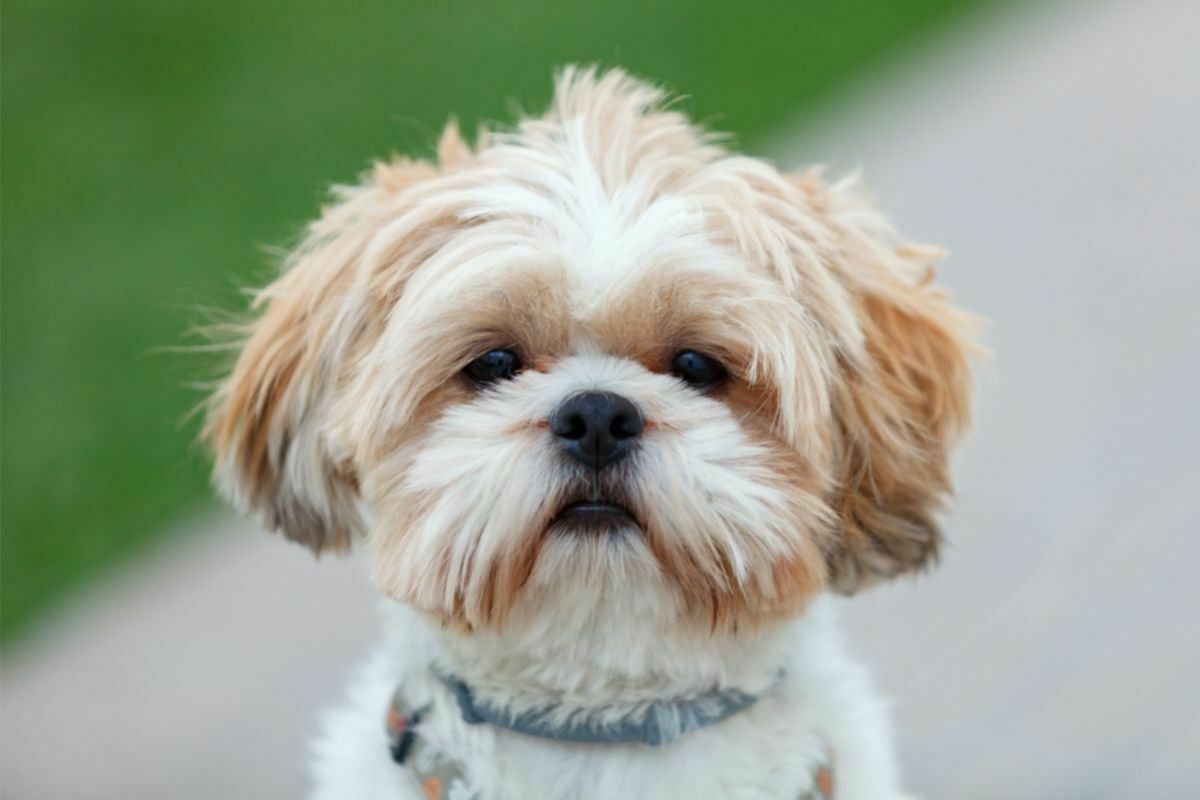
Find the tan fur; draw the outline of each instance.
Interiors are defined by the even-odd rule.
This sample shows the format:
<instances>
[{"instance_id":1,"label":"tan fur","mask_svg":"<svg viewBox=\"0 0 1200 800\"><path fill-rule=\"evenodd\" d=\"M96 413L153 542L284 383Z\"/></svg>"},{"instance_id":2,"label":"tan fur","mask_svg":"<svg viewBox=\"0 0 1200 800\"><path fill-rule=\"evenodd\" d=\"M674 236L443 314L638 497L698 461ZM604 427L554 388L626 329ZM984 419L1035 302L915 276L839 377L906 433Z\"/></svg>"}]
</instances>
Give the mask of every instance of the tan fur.
<instances>
[{"instance_id":1,"label":"tan fur","mask_svg":"<svg viewBox=\"0 0 1200 800\"><path fill-rule=\"evenodd\" d=\"M411 184L432 174L427 165L401 161L375 166L370 180L363 187L339 189L340 203L325 210L285 267L285 272L275 283L258 293L253 308L263 310L248 335L230 375L212 397L203 436L212 444L219 482L243 510L258 516L269 529L278 530L318 552L326 548L346 550L358 523L354 506L358 488L355 465L333 453L322 429L329 399L340 378L341 362L351 356L373 319L357 315L348 331L342 301L351 290L355 272L384 218L378 211ZM316 458L308 468L321 477L313 485L299 486L289 478L289 459ZM313 451L296 456L298 443Z\"/></svg>"},{"instance_id":2,"label":"tan fur","mask_svg":"<svg viewBox=\"0 0 1200 800\"><path fill-rule=\"evenodd\" d=\"M840 382L836 403L837 425L842 434L840 515L843 521L841 544L829 557L835 585L843 592L925 566L937 557L941 534L936 518L951 490L948 459L951 448L969 424L973 384L968 357L983 352L974 342L977 320L951 305L948 292L931 284L934 264L942 252L909 244L888 251L870 230L847 228L842 232L850 259L845 262L866 342L866 356L857 363L844 362L845 379Z\"/></svg>"},{"instance_id":3,"label":"tan fur","mask_svg":"<svg viewBox=\"0 0 1200 800\"><path fill-rule=\"evenodd\" d=\"M843 492L839 506L843 521L842 544L831 556L831 567L838 587L844 589L918 568L937 556L940 534L934 515L950 490L947 450L967 422L970 379L956 321L934 293L924 314L910 314L874 296L861 299L868 335L869 363L850 369L839 395L838 420L846 440L841 469Z\"/></svg>"}]
</instances>

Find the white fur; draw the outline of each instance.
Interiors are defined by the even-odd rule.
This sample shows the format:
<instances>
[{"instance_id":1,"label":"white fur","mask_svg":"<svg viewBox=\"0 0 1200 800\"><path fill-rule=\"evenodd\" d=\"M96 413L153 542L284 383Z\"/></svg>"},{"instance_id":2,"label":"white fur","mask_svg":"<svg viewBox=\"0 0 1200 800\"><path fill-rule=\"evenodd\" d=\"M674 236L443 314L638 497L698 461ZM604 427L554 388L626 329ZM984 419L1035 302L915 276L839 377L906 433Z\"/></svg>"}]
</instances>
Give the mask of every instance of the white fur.
<instances>
[{"instance_id":1,"label":"white fur","mask_svg":"<svg viewBox=\"0 0 1200 800\"><path fill-rule=\"evenodd\" d=\"M461 762L481 800L639 800L780 800L798 797L811 786L814 769L829 747L834 753L837 800L887 800L901 797L885 708L864 669L846 654L836 630L833 597L817 600L804 616L747 641L716 635L709 642L629 639L626 647L607 648L608 663L598 670L587 663L596 654L584 647L579 659L572 659L564 637L541 631L547 641L503 644L503 636L483 642L444 631L401 605L385 603L385 639L354 679L344 704L327 715L315 751L313 800L424 800L407 770L391 761L382 728L393 692L400 686L406 700L416 706L433 703L420 730L432 745ZM462 722L455 699L431 675L433 664L463 675L490 702L518 707L526 705L519 686L569 695L586 685L589 702L630 709L639 699L628 684L608 681L602 676L620 672L653 675L651 696L670 697L719 683L761 690L780 666L786 668L785 680L749 710L662 747L556 743L486 726L470 726Z\"/></svg>"}]
</instances>

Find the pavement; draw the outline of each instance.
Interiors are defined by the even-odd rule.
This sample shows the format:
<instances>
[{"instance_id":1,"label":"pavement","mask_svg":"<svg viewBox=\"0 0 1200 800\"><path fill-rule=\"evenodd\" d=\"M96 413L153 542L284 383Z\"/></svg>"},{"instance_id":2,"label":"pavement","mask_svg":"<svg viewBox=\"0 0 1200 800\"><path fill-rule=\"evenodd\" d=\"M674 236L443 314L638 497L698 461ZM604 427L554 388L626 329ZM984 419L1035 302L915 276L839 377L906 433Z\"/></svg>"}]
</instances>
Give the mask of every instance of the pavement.
<instances>
[{"instance_id":1,"label":"pavement","mask_svg":"<svg viewBox=\"0 0 1200 800\"><path fill-rule=\"evenodd\" d=\"M964 304L993 320L987 341L997 355L982 372L978 426L957 461L960 497L946 524L952 543L936 572L864 594L848 607L849 637L893 699L899 746L912 790L928 798L1189 798L1200 796L1200 667L1198 494L1200 490L1196 299L1200 294L1200 4L1186 0L1094 0L1019 5L980 16L859 86L819 118L799 121L756 149L791 167L821 160L844 168L863 166L867 181L906 235L951 249L941 274ZM351 670L374 636L372 602L361 557L322 561L216 512L75 602L4 660L0 673L0 792L6 800L76 798L285 798L303 795L305 751L319 708L338 699Z\"/></svg>"}]
</instances>

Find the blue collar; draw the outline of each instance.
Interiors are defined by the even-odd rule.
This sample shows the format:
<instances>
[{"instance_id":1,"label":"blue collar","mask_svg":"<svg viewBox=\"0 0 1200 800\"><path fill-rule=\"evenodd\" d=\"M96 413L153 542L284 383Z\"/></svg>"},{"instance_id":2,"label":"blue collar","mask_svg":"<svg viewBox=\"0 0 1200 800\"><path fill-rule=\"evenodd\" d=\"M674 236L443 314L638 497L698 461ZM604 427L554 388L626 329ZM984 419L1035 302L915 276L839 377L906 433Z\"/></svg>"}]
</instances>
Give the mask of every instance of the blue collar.
<instances>
[{"instance_id":1,"label":"blue collar","mask_svg":"<svg viewBox=\"0 0 1200 800\"><path fill-rule=\"evenodd\" d=\"M465 722L473 725L485 723L535 737L558 741L589 743L638 743L654 747L673 743L685 734L724 720L750 707L781 682L783 670L761 694L751 694L735 688L713 690L685 698L653 701L642 709L611 721L603 722L584 714L569 715L565 720L551 707L515 713L477 699L469 686L456 676L436 673L439 680L454 694Z\"/></svg>"}]
</instances>

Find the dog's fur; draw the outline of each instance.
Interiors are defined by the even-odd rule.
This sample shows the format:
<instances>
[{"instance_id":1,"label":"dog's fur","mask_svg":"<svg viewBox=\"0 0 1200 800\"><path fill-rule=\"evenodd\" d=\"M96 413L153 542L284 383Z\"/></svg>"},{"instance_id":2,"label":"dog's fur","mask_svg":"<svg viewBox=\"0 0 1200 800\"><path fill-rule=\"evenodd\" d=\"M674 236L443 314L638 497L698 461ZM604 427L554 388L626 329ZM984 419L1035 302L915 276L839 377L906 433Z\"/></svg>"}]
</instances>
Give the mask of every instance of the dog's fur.
<instances>
[{"instance_id":1,"label":"dog's fur","mask_svg":"<svg viewBox=\"0 0 1200 800\"><path fill-rule=\"evenodd\" d=\"M207 428L220 485L240 508L317 552L345 549L360 538L369 550L375 584L388 599L385 640L332 717L317 751L317 798L417 798L386 750L381 723L393 690L435 709L421 735L463 764L481 798L794 798L803 793L826 746L836 753L837 797L852 800L900 796L886 718L871 683L842 650L831 621L833 597L928 565L939 549L935 513L948 492L947 451L969 420L971 320L930 283L937 249L895 244L893 233L852 179L828 185L816 171L787 176L760 160L733 154L664 103L661 91L619 72L565 70L549 111L506 132L483 131L472 148L451 124L440 141L437 164L404 160L378 164L359 186L340 188L282 273L255 301L259 311L231 374L213 398ZM461 720L450 694L430 674L433 664L462 677L486 700L515 712L543 707L611 717L718 686L760 691L785 667L784 683L751 709L664 747L558 743ZM600 473L563 458L546 421L563 399L592 388L621 394L639 406L647 425L633 456ZM609 536L562 532L551 523L567 502L597 493L622 500L637 522ZM724 384L703 392L670 375L671 356L686 348L718 357L730 374ZM480 389L459 374L478 355L502 346L520 353L526 368L511 380Z\"/></svg>"}]
</instances>

